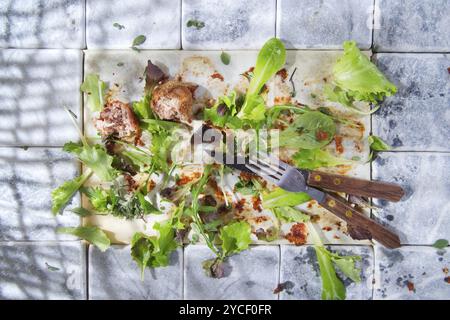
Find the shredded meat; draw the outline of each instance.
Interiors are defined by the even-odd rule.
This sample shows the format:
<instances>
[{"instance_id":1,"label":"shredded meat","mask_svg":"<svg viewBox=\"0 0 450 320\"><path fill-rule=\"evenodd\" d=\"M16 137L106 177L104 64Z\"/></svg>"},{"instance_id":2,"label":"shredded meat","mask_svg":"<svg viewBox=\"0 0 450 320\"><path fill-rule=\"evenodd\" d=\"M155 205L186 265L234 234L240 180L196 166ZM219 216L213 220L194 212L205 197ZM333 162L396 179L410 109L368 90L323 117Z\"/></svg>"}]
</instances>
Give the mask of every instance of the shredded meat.
<instances>
[{"instance_id":1,"label":"shredded meat","mask_svg":"<svg viewBox=\"0 0 450 320\"><path fill-rule=\"evenodd\" d=\"M112 137L127 142L137 144L140 140L141 133L138 120L130 107L130 105L117 100L108 102L100 114L100 115L95 124L96 127L103 139L107 139Z\"/></svg>"},{"instance_id":2,"label":"shredded meat","mask_svg":"<svg viewBox=\"0 0 450 320\"><path fill-rule=\"evenodd\" d=\"M307 234L306 225L302 223L296 223L291 227L290 231L285 237L288 241L298 246L301 245L305 244L307 239Z\"/></svg>"},{"instance_id":3,"label":"shredded meat","mask_svg":"<svg viewBox=\"0 0 450 320\"><path fill-rule=\"evenodd\" d=\"M193 95L197 87L197 85L191 83L187 83L171 80L156 87L153 92L151 106L152 109L161 119L178 121L186 123L190 123L192 120L192 108L194 100Z\"/></svg>"}]
</instances>

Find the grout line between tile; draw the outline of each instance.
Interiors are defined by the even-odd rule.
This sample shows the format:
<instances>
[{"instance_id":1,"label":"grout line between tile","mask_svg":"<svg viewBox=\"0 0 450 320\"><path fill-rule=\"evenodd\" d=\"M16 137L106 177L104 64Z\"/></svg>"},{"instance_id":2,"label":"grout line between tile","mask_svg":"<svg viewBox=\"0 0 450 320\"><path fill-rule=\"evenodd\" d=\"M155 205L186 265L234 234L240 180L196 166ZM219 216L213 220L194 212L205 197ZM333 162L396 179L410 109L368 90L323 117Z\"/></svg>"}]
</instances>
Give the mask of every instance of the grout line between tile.
<instances>
[{"instance_id":1,"label":"grout line between tile","mask_svg":"<svg viewBox=\"0 0 450 320\"><path fill-rule=\"evenodd\" d=\"M183 50L183 1L185 0L180 0L180 32L179 36L180 38L180 50Z\"/></svg>"},{"instance_id":2,"label":"grout line between tile","mask_svg":"<svg viewBox=\"0 0 450 320\"><path fill-rule=\"evenodd\" d=\"M181 266L182 264L181 273L181 300L184 300L185 298L185 247L183 244L182 249L182 259Z\"/></svg>"},{"instance_id":3,"label":"grout line between tile","mask_svg":"<svg viewBox=\"0 0 450 320\"><path fill-rule=\"evenodd\" d=\"M281 281L281 261L282 257L281 252L281 245L278 245L279 253L278 270L278 280L276 286L277 288L280 283ZM280 299L281 292L280 291L277 295L277 300L281 300Z\"/></svg>"},{"instance_id":4,"label":"grout line between tile","mask_svg":"<svg viewBox=\"0 0 450 320\"><path fill-rule=\"evenodd\" d=\"M275 26L274 30L275 28L275 33L274 37L277 37L277 31L278 15L278 0L275 0Z\"/></svg>"},{"instance_id":5,"label":"grout line between tile","mask_svg":"<svg viewBox=\"0 0 450 320\"><path fill-rule=\"evenodd\" d=\"M370 47L373 52L371 53L373 54L375 48L374 47L374 43L375 19L375 9L377 4L377 0L373 0L372 20L371 41L371 45Z\"/></svg>"},{"instance_id":6,"label":"grout line between tile","mask_svg":"<svg viewBox=\"0 0 450 320\"><path fill-rule=\"evenodd\" d=\"M86 257L85 262L86 263L85 270L86 274L85 277L85 281L86 289L85 287L86 296L86 300L89 300L89 293L90 295L89 288L89 246L91 245L87 244L85 246L85 253Z\"/></svg>"}]
</instances>

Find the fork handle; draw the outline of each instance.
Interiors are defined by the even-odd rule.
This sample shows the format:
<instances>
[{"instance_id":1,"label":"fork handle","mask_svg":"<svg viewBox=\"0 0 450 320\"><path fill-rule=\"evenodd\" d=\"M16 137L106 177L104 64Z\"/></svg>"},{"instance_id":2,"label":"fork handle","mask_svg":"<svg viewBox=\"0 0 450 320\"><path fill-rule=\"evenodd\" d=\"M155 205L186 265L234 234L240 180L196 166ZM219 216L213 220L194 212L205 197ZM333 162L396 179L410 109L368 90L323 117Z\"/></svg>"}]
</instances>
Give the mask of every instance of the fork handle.
<instances>
[{"instance_id":1,"label":"fork handle","mask_svg":"<svg viewBox=\"0 0 450 320\"><path fill-rule=\"evenodd\" d=\"M324 200L319 203L319 204L340 218L347 222L347 224L361 229L362 230L366 230L371 234L372 238L376 240L388 248L396 248L400 247L400 240L398 236L388 229L365 215L356 209L352 207L348 201L338 195L326 193Z\"/></svg>"},{"instance_id":2,"label":"fork handle","mask_svg":"<svg viewBox=\"0 0 450 320\"><path fill-rule=\"evenodd\" d=\"M317 171L313 171L309 173L307 181L308 185L338 192L342 192L354 195L382 199L395 202L399 201L405 193L401 186L396 184L378 181L373 181L349 177L347 176L332 174Z\"/></svg>"}]
</instances>

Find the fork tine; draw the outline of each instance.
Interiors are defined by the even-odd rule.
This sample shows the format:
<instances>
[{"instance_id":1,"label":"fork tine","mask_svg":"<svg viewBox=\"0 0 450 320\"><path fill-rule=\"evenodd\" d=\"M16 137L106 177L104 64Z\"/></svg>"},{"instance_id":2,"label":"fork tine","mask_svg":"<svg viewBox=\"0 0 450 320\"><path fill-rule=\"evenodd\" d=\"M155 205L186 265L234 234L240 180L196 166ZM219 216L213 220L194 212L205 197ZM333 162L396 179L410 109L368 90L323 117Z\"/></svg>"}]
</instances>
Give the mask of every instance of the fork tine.
<instances>
[{"instance_id":1,"label":"fork tine","mask_svg":"<svg viewBox=\"0 0 450 320\"><path fill-rule=\"evenodd\" d=\"M273 170L272 169L271 167L267 167L260 164L251 159L249 159L249 164L250 164L255 168L256 168L258 174L258 171L261 171L266 174L269 175L273 176L279 180L282 176L283 175L278 172Z\"/></svg>"},{"instance_id":2,"label":"fork tine","mask_svg":"<svg viewBox=\"0 0 450 320\"><path fill-rule=\"evenodd\" d=\"M246 163L245 166L251 171L257 175L261 175L261 171L262 171L260 167L250 163ZM276 184L279 182L279 178L270 174L265 173L264 176L265 179L268 180L273 183Z\"/></svg>"},{"instance_id":3,"label":"fork tine","mask_svg":"<svg viewBox=\"0 0 450 320\"><path fill-rule=\"evenodd\" d=\"M269 167L273 170L278 172L278 173L282 175L286 172L287 168L286 165L279 160L273 157L272 157L268 154L264 154L260 152L258 154L258 160L261 164Z\"/></svg>"}]
</instances>

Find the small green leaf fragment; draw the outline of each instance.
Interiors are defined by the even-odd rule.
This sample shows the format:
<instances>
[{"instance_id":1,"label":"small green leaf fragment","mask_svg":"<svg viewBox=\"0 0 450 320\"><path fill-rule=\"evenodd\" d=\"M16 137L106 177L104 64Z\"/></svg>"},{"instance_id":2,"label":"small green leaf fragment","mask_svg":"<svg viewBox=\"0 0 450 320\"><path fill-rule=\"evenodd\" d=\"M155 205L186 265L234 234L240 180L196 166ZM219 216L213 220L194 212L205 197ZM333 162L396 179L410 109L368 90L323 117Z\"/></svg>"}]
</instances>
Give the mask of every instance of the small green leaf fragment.
<instances>
[{"instance_id":1,"label":"small green leaf fragment","mask_svg":"<svg viewBox=\"0 0 450 320\"><path fill-rule=\"evenodd\" d=\"M229 54L223 51L222 50L222 54L221 52L220 58L223 64L228 65L230 64L231 58Z\"/></svg>"},{"instance_id":2,"label":"small green leaf fragment","mask_svg":"<svg viewBox=\"0 0 450 320\"><path fill-rule=\"evenodd\" d=\"M436 241L433 245L433 247L437 248L438 249L442 249L446 248L449 244L449 241L445 239L440 239Z\"/></svg>"},{"instance_id":3,"label":"small green leaf fragment","mask_svg":"<svg viewBox=\"0 0 450 320\"><path fill-rule=\"evenodd\" d=\"M132 46L133 47L135 47L143 44L146 40L146 36L142 35L137 36L133 41Z\"/></svg>"},{"instance_id":4,"label":"small green leaf fragment","mask_svg":"<svg viewBox=\"0 0 450 320\"><path fill-rule=\"evenodd\" d=\"M202 21L200 21L195 19L191 19L187 21L187 27L193 27L197 29L198 30L203 29L201 28L205 27L205 23Z\"/></svg>"},{"instance_id":5,"label":"small green leaf fragment","mask_svg":"<svg viewBox=\"0 0 450 320\"><path fill-rule=\"evenodd\" d=\"M92 214L92 212L82 207L79 207L68 210L76 214L81 217L85 217L93 215Z\"/></svg>"},{"instance_id":6,"label":"small green leaf fragment","mask_svg":"<svg viewBox=\"0 0 450 320\"><path fill-rule=\"evenodd\" d=\"M123 25L116 22L114 24L113 22L113 27L117 28L117 29L121 30L125 28L125 26L123 26Z\"/></svg>"},{"instance_id":7,"label":"small green leaf fragment","mask_svg":"<svg viewBox=\"0 0 450 320\"><path fill-rule=\"evenodd\" d=\"M99 228L95 226L81 226L79 227L63 227L57 229L57 233L64 234L70 234L87 241L95 246L103 252L107 250L110 246L110 241L104 231Z\"/></svg>"},{"instance_id":8,"label":"small green leaf fragment","mask_svg":"<svg viewBox=\"0 0 450 320\"><path fill-rule=\"evenodd\" d=\"M45 263L45 267L46 265L47 269L53 272L59 271L60 269L51 265L46 262Z\"/></svg>"}]
</instances>

